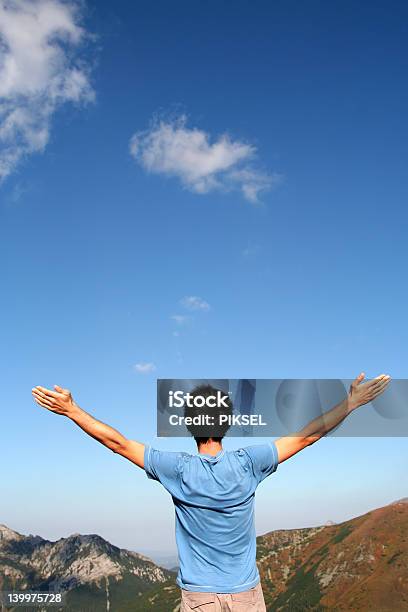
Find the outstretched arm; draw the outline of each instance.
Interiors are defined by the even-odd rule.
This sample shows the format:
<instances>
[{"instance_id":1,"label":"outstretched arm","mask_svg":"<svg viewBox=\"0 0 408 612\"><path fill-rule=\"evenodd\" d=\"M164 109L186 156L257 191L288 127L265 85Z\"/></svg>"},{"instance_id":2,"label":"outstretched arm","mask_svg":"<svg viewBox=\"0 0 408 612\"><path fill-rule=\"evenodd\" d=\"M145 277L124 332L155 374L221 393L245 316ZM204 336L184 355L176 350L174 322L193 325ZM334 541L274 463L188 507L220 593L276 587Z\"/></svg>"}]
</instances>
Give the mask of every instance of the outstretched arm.
<instances>
[{"instance_id":1,"label":"outstretched arm","mask_svg":"<svg viewBox=\"0 0 408 612\"><path fill-rule=\"evenodd\" d=\"M390 381L390 376L386 375L381 375L368 382L361 384L365 377L364 373L361 373L354 381L351 385L347 397L333 408L310 422L300 431L278 439L275 441L278 451L278 459L280 463L291 457L306 447L314 443L334 428L346 418L352 411L374 399L384 391Z\"/></svg>"},{"instance_id":2,"label":"outstretched arm","mask_svg":"<svg viewBox=\"0 0 408 612\"><path fill-rule=\"evenodd\" d=\"M40 405L57 414L66 416L79 426L82 430L114 452L121 455L142 468L144 467L144 444L127 439L118 431L103 422L99 421L79 407L73 399L71 393L68 389L64 389L57 385L54 385L55 391L53 391L41 386L33 387L32 394L36 402Z\"/></svg>"}]
</instances>

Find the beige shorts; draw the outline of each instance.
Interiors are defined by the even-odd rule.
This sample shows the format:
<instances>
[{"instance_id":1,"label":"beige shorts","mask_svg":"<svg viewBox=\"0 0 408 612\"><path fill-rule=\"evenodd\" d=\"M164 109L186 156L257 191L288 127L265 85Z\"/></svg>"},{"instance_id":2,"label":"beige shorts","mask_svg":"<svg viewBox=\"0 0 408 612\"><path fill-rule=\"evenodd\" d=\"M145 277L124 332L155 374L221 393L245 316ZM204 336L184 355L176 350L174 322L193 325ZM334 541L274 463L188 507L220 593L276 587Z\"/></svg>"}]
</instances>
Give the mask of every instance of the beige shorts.
<instances>
[{"instance_id":1,"label":"beige shorts","mask_svg":"<svg viewBox=\"0 0 408 612\"><path fill-rule=\"evenodd\" d=\"M181 588L182 595L180 612L266 612L266 608L262 590L261 583L259 583L249 590L241 592L229 594L221 593L208 593L188 591Z\"/></svg>"}]
</instances>

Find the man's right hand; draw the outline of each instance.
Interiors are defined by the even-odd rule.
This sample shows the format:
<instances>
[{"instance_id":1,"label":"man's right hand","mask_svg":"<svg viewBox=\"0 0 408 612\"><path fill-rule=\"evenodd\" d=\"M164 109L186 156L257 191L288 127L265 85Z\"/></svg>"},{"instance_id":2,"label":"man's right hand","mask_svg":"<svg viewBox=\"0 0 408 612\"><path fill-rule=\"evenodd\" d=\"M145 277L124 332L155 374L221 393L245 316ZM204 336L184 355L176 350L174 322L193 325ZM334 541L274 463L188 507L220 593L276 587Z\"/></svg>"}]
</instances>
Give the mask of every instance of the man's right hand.
<instances>
[{"instance_id":1,"label":"man's right hand","mask_svg":"<svg viewBox=\"0 0 408 612\"><path fill-rule=\"evenodd\" d=\"M73 399L70 391L61 387L58 385L54 385L55 391L39 386L33 388L32 393L34 398L37 403L52 412L66 416L78 425L82 430L115 453L119 454L138 466L144 468L144 452L145 448L144 444L128 439L115 429L104 423L98 420L79 407Z\"/></svg>"},{"instance_id":2,"label":"man's right hand","mask_svg":"<svg viewBox=\"0 0 408 612\"><path fill-rule=\"evenodd\" d=\"M50 411L60 415L71 417L74 412L80 408L75 402L70 391L61 387L58 385L54 385L55 391L46 388L41 386L37 386L32 389L32 395L37 403Z\"/></svg>"}]
</instances>

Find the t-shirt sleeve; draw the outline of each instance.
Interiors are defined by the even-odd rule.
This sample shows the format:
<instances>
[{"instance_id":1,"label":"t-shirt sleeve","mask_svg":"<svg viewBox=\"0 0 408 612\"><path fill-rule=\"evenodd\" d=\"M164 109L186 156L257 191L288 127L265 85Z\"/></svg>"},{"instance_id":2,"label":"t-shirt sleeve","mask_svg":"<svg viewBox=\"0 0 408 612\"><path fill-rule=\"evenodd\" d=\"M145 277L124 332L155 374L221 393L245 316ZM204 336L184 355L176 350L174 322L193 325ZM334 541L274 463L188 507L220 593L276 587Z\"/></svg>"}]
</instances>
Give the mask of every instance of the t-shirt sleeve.
<instances>
[{"instance_id":1,"label":"t-shirt sleeve","mask_svg":"<svg viewBox=\"0 0 408 612\"><path fill-rule=\"evenodd\" d=\"M179 474L179 469L180 453L176 452L163 451L153 448L149 445L146 444L144 454L144 468L148 478L159 481L165 488L171 492L173 491L178 480Z\"/></svg>"},{"instance_id":2,"label":"t-shirt sleeve","mask_svg":"<svg viewBox=\"0 0 408 612\"><path fill-rule=\"evenodd\" d=\"M244 449L250 458L254 475L258 482L259 483L274 472L275 472L278 466L278 451L275 442L271 441L270 442L246 447Z\"/></svg>"}]
</instances>

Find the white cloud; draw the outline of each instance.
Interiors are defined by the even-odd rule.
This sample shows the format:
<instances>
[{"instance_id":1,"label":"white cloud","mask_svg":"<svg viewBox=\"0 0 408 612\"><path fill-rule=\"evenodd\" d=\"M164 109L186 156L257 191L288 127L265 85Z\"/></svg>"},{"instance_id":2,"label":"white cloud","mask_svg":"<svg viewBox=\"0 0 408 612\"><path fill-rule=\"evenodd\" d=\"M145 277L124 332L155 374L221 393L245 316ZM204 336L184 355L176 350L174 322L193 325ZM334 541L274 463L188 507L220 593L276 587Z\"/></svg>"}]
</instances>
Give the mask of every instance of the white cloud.
<instances>
[{"instance_id":1,"label":"white cloud","mask_svg":"<svg viewBox=\"0 0 408 612\"><path fill-rule=\"evenodd\" d=\"M134 366L136 371L143 374L147 374L152 372L156 370L156 367L154 363L150 362L140 362L142 363L138 363Z\"/></svg>"},{"instance_id":2,"label":"white cloud","mask_svg":"<svg viewBox=\"0 0 408 612\"><path fill-rule=\"evenodd\" d=\"M242 252L242 256L245 258L253 258L257 255L259 254L260 250L261 250L259 245L257 244L248 244L248 246L243 249Z\"/></svg>"},{"instance_id":3,"label":"white cloud","mask_svg":"<svg viewBox=\"0 0 408 612\"><path fill-rule=\"evenodd\" d=\"M68 102L77 103L90 101L95 97L89 81L89 70L78 56L78 50L88 35L79 23L80 17L78 5L74 1L54 0L0 0L0 181L12 172L23 157L31 153L43 151L49 140L52 115L61 104Z\"/></svg>"},{"instance_id":4,"label":"white cloud","mask_svg":"<svg viewBox=\"0 0 408 612\"><path fill-rule=\"evenodd\" d=\"M176 323L181 326L185 324L189 319L189 317L185 315L181 315L175 314L177 315L172 315L171 318Z\"/></svg>"},{"instance_id":5,"label":"white cloud","mask_svg":"<svg viewBox=\"0 0 408 612\"><path fill-rule=\"evenodd\" d=\"M200 297L196 296L185 296L180 302L186 309L191 310L198 311L196 310L206 311L210 310L210 304Z\"/></svg>"},{"instance_id":6,"label":"white cloud","mask_svg":"<svg viewBox=\"0 0 408 612\"><path fill-rule=\"evenodd\" d=\"M259 193L270 189L277 180L277 175L270 175L257 169L254 165L257 149L252 145L232 139L225 133L212 143L209 134L202 130L187 127L187 119L184 114L174 120L154 120L149 130L135 133L130 142L130 151L135 160L148 172L177 177L185 187L196 193L203 194L215 189L226 191L239 189L247 200L257 203Z\"/></svg>"},{"instance_id":7,"label":"white cloud","mask_svg":"<svg viewBox=\"0 0 408 612\"><path fill-rule=\"evenodd\" d=\"M249 201L256 204L259 200L259 194L269 190L277 184L281 179L280 175L275 173L270 175L252 168L241 168L230 172L229 177L235 183L240 186L245 197Z\"/></svg>"}]
</instances>

